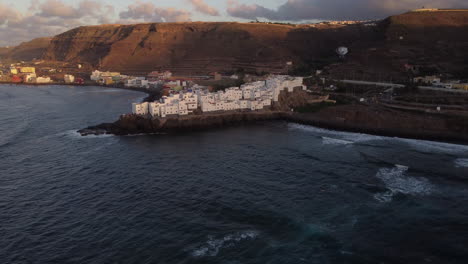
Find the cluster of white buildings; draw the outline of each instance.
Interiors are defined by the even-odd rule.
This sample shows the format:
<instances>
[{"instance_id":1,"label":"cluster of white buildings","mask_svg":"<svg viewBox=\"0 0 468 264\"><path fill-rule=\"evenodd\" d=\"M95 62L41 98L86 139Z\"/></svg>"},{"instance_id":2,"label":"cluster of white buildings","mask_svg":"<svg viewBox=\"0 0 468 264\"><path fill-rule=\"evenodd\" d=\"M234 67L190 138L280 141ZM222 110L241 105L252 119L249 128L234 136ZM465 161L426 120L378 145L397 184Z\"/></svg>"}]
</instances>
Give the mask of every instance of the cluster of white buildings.
<instances>
[{"instance_id":1,"label":"cluster of white buildings","mask_svg":"<svg viewBox=\"0 0 468 264\"><path fill-rule=\"evenodd\" d=\"M152 87L157 87L164 84L171 84L174 86L178 85L184 88L184 84L181 82L176 82L172 83L167 80L172 77L172 73L168 71L160 72L155 71L150 73L147 77L139 77L124 75L117 72L103 72L96 70L91 73L90 80L107 85L111 85L117 83L123 84L127 87L135 87L144 88L148 89Z\"/></svg>"},{"instance_id":2,"label":"cluster of white buildings","mask_svg":"<svg viewBox=\"0 0 468 264\"><path fill-rule=\"evenodd\" d=\"M64 77L64 82L67 83L74 83L75 81L75 77L73 75L65 74Z\"/></svg>"},{"instance_id":3,"label":"cluster of white buildings","mask_svg":"<svg viewBox=\"0 0 468 264\"><path fill-rule=\"evenodd\" d=\"M37 76L36 73L28 73L23 75L23 79L25 83L49 83L51 82L51 78L46 76Z\"/></svg>"},{"instance_id":4,"label":"cluster of white buildings","mask_svg":"<svg viewBox=\"0 0 468 264\"><path fill-rule=\"evenodd\" d=\"M413 78L413 82L416 83L420 83L434 87L450 89L459 89L468 90L468 83L464 83L459 80L453 80L442 82L441 83L441 78L437 76L426 76L422 77L419 77Z\"/></svg>"},{"instance_id":5,"label":"cluster of white buildings","mask_svg":"<svg viewBox=\"0 0 468 264\"><path fill-rule=\"evenodd\" d=\"M286 90L291 93L295 87L300 87L305 90L302 77L279 76L275 76L263 81L259 81L242 85L241 87L232 87L225 90L212 93L203 88L197 87L193 87L193 89L168 96L164 96L160 101L156 102L134 103L132 108L133 114L144 115L150 115L153 117L165 117L169 115L177 115L181 116L190 114L199 109L205 113L223 111L248 110L252 111L261 110L270 106L279 100L280 91Z\"/></svg>"}]
</instances>

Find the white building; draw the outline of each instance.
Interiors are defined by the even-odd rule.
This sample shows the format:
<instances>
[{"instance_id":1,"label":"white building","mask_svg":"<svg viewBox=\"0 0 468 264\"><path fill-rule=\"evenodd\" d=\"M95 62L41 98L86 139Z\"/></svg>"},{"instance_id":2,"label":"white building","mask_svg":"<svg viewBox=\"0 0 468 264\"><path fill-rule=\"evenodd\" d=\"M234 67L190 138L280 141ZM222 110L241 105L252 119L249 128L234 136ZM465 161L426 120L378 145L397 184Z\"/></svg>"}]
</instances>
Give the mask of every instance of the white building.
<instances>
[{"instance_id":1,"label":"white building","mask_svg":"<svg viewBox=\"0 0 468 264\"><path fill-rule=\"evenodd\" d=\"M49 77L37 77L36 79L36 83L49 83L51 82L51 78Z\"/></svg>"},{"instance_id":2,"label":"white building","mask_svg":"<svg viewBox=\"0 0 468 264\"><path fill-rule=\"evenodd\" d=\"M75 81L75 77L72 75L70 75L66 74L65 76L64 74L64 79L65 83L73 83Z\"/></svg>"},{"instance_id":3,"label":"white building","mask_svg":"<svg viewBox=\"0 0 468 264\"><path fill-rule=\"evenodd\" d=\"M25 74L24 77L24 82L29 83L37 82L36 81L36 77L37 77L35 73L28 73L30 74Z\"/></svg>"},{"instance_id":4,"label":"white building","mask_svg":"<svg viewBox=\"0 0 468 264\"><path fill-rule=\"evenodd\" d=\"M281 91L291 92L298 87L305 90L302 77L279 76L275 76L265 81L259 81L242 85L241 87L232 87L225 90L212 93L198 87L194 91L184 91L177 94L172 94L169 96L163 96L159 102L136 104L133 105L133 113L145 115L149 113L154 117L165 117L169 115L187 115L199 108L202 112L233 111L239 111L243 110L258 111L272 106L273 102L278 101Z\"/></svg>"},{"instance_id":5,"label":"white building","mask_svg":"<svg viewBox=\"0 0 468 264\"><path fill-rule=\"evenodd\" d=\"M143 102L145 103L133 103L132 106L132 111L134 114L141 115L145 115L149 113L149 103L147 102Z\"/></svg>"},{"instance_id":6,"label":"white building","mask_svg":"<svg viewBox=\"0 0 468 264\"><path fill-rule=\"evenodd\" d=\"M127 87L136 87L149 88L150 82L144 77L130 77L125 81L124 85Z\"/></svg>"},{"instance_id":7,"label":"white building","mask_svg":"<svg viewBox=\"0 0 468 264\"><path fill-rule=\"evenodd\" d=\"M120 76L120 73L116 72L112 72L106 71L108 72L102 72L98 70L94 70L96 71L93 71L90 77L91 80L94 81L99 81L104 78L108 77L110 78L118 76Z\"/></svg>"}]
</instances>

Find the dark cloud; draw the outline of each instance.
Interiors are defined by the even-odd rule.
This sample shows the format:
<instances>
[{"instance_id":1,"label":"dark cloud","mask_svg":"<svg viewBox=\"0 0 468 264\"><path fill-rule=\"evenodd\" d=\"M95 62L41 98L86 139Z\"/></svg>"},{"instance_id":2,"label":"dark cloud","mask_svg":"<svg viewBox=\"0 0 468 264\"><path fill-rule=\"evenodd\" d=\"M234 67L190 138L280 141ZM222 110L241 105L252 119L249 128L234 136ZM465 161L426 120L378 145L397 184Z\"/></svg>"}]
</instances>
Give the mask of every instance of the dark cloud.
<instances>
[{"instance_id":1,"label":"dark cloud","mask_svg":"<svg viewBox=\"0 0 468 264\"><path fill-rule=\"evenodd\" d=\"M255 4L251 5L241 4L235 0L229 0L227 12L230 16L248 19L264 18L272 20L278 20L295 21L317 19L334 19L338 20L355 19L376 19L418 8L425 6L427 8L468 8L468 0L289 0L275 10L266 8L260 5Z\"/></svg>"}]
</instances>

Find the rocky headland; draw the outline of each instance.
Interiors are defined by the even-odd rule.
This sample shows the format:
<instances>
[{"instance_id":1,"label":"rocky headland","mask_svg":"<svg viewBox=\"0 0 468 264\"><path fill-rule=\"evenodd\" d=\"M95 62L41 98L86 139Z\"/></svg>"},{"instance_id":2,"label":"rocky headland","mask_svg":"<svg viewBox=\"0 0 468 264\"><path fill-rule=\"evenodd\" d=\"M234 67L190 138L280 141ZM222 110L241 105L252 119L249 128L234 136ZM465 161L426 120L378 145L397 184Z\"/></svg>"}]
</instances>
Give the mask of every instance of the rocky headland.
<instances>
[{"instance_id":1,"label":"rocky headland","mask_svg":"<svg viewBox=\"0 0 468 264\"><path fill-rule=\"evenodd\" d=\"M330 129L394 137L398 137L468 144L468 115L443 112L430 112L411 109L399 109L381 104L373 104L361 103L351 100L344 102L340 95L332 96L332 99L339 99L342 103L332 104L333 100L329 100L329 96L313 95L303 90L296 90L292 93L282 92L279 97L279 101L274 104L272 108L259 111L232 111L226 112L197 114L185 116L177 116L162 118L129 114L122 115L116 122L102 124L86 128L78 131L82 136L106 134L123 135L173 133L187 132L233 126L243 124L249 124L261 121L281 121L297 123Z\"/></svg>"}]
</instances>

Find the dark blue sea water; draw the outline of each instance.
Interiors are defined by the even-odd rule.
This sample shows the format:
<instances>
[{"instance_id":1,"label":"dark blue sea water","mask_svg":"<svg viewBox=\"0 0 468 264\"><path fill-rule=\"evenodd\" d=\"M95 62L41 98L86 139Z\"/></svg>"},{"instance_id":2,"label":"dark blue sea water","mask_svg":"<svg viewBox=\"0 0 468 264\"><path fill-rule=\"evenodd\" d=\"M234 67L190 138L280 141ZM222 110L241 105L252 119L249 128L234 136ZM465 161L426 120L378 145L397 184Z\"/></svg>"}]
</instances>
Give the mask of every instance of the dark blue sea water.
<instances>
[{"instance_id":1,"label":"dark blue sea water","mask_svg":"<svg viewBox=\"0 0 468 264\"><path fill-rule=\"evenodd\" d=\"M0 263L329 263L468 263L468 146L329 131L307 126L277 122L272 122L185 134L123 137L109 136L80 137L75 131L90 125L114 121L119 115L130 111L130 103L142 99L144 94L120 90L89 87L42 86L38 87L0 85Z\"/></svg>"}]
</instances>

